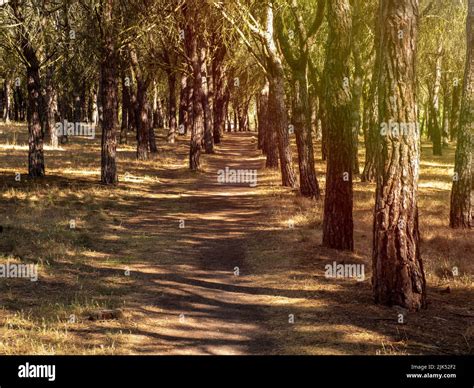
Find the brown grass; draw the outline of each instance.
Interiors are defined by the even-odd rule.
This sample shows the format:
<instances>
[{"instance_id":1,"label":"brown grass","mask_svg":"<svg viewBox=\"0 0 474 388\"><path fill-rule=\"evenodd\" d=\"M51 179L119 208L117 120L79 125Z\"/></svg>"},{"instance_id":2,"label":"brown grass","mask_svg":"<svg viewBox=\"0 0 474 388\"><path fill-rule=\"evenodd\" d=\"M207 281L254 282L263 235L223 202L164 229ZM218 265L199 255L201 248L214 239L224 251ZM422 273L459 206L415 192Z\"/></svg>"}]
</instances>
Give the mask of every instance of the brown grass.
<instances>
[{"instance_id":1,"label":"brown grass","mask_svg":"<svg viewBox=\"0 0 474 388\"><path fill-rule=\"evenodd\" d=\"M454 149L450 146L442 157L432 157L429 144L424 144L420 190L420 226L423 239L422 249L429 287L429 309L415 314L373 304L370 290L371 232L374 184L355 182L355 253L342 253L321 248L322 203L309 201L279 186L279 174L273 171L260 171L257 189L215 186L215 169L227 165L260 167L263 161L247 136L228 136L215 155L205 155L203 172L192 173L187 170L187 141L182 138L176 146L166 145L160 136L160 153L156 159L146 162L135 162L133 145L119 148L120 185L110 188L99 185L99 141L75 140L58 150L46 149L47 178L34 182L23 175L21 182L15 182L15 172L26 173L26 136L24 126L0 127L0 214L4 231L0 236L0 262L17 261L39 264L40 280L35 283L18 279L0 279L0 354L402 354L472 354L474 344L473 267L474 261L472 232L454 231L447 227L450 181ZM324 266L332 261L365 264L367 281L324 278ZM120 308L125 312L123 318L107 321L88 321L91 310ZM324 188L324 163L318 159L317 164L321 184ZM396 322L400 312L406 317L403 325ZM452 267L459 268L459 277L452 276ZM185 220L186 229L179 229L179 220ZM68 224L75 219L75 230ZM296 227L288 228L290 219Z\"/></svg>"}]
</instances>

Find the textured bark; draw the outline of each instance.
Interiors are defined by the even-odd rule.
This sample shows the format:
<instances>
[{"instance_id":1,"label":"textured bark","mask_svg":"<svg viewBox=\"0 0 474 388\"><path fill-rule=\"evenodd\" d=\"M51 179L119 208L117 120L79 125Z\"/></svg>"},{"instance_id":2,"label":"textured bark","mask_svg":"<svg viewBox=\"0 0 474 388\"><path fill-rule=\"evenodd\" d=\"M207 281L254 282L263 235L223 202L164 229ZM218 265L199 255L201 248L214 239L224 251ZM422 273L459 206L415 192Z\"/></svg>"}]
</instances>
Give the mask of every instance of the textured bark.
<instances>
[{"instance_id":1,"label":"textured bark","mask_svg":"<svg viewBox=\"0 0 474 388\"><path fill-rule=\"evenodd\" d=\"M266 119L265 134L265 144L266 164L266 168L275 169L279 168L279 162L278 143L277 134L272 122L272 113L270 95L270 82L268 85L268 102Z\"/></svg>"},{"instance_id":2,"label":"textured bark","mask_svg":"<svg viewBox=\"0 0 474 388\"><path fill-rule=\"evenodd\" d=\"M147 117L142 120L146 122L147 129L148 127L149 145L150 153L153 154L157 154L158 152L158 148L156 142L156 138L154 129L153 124L153 109L151 105L150 105L148 101L145 102L144 110L147 114Z\"/></svg>"},{"instance_id":3,"label":"textured bark","mask_svg":"<svg viewBox=\"0 0 474 388\"><path fill-rule=\"evenodd\" d=\"M37 54L29 39L29 35L25 29L24 25L20 23L19 39L19 47L25 60L28 96L27 101L27 115L29 139L28 169L30 178L36 178L43 177L45 173L43 142L44 136L42 122L41 123L43 104L41 90L40 73L39 75L40 63ZM21 13L18 2L11 2L11 6L16 19L21 22L24 21L24 17ZM15 110L17 110L17 106L20 101L15 101ZM15 119L17 118L18 112L15 112ZM14 89L19 91L19 85Z\"/></svg>"},{"instance_id":4,"label":"textured bark","mask_svg":"<svg viewBox=\"0 0 474 388\"><path fill-rule=\"evenodd\" d=\"M440 156L442 155L442 132L440 123L439 112L439 92L441 87L442 69L442 54L443 50L441 45L440 45L437 52L435 68L435 80L431 94L431 99L429 119L429 133L431 137L433 144L433 154Z\"/></svg>"},{"instance_id":5,"label":"textured bark","mask_svg":"<svg viewBox=\"0 0 474 388\"><path fill-rule=\"evenodd\" d=\"M224 132L225 120L225 115L226 93L227 87L225 73L225 66L224 61L227 51L224 41L220 38L212 62L212 76L214 93L213 114L214 118L213 127L213 139L215 144L220 144L222 133Z\"/></svg>"},{"instance_id":6,"label":"textured bark","mask_svg":"<svg viewBox=\"0 0 474 388\"><path fill-rule=\"evenodd\" d=\"M47 135L50 139L50 143L53 148L57 148L59 144L59 141L55 126L58 107L57 94L53 84L53 75L54 69L50 66L47 70L45 85L45 131Z\"/></svg>"},{"instance_id":7,"label":"textured bark","mask_svg":"<svg viewBox=\"0 0 474 388\"><path fill-rule=\"evenodd\" d=\"M204 128L205 124L204 120L203 97L202 89L203 83L203 79L201 58L202 40L198 33L199 29L197 25L198 9L192 4L188 4L184 11L185 17L187 21L185 31L185 44L187 51L187 55L190 60L190 67L192 68L193 80L192 113L193 121L192 126L189 157L189 165L191 170L196 172L200 167L200 158L202 150L202 144L204 133Z\"/></svg>"},{"instance_id":8,"label":"textured bark","mask_svg":"<svg viewBox=\"0 0 474 388\"><path fill-rule=\"evenodd\" d=\"M114 0L108 0L104 3L103 14L104 41L102 49L101 68L100 98L103 115L102 125L101 158L101 182L104 184L117 184L118 178L116 160L116 153L117 141L116 139L118 91L117 81L118 77L117 71L118 67L118 54L115 39L115 35L111 25L113 20L113 14Z\"/></svg>"},{"instance_id":9,"label":"textured bark","mask_svg":"<svg viewBox=\"0 0 474 388\"><path fill-rule=\"evenodd\" d=\"M130 99L130 94L129 87L126 83L126 78L124 73L122 76L122 113L121 122L120 141L119 139L120 144L127 144L128 140L127 136L129 127L129 121Z\"/></svg>"},{"instance_id":10,"label":"textured bark","mask_svg":"<svg viewBox=\"0 0 474 388\"><path fill-rule=\"evenodd\" d=\"M178 120L178 124L179 128L185 129L183 134L187 134L190 130L190 118L188 112L188 107L190 104L189 92L191 88L189 84L188 76L184 72L181 76L181 85L180 98Z\"/></svg>"},{"instance_id":11,"label":"textured bark","mask_svg":"<svg viewBox=\"0 0 474 388\"><path fill-rule=\"evenodd\" d=\"M381 28L381 43L378 47L380 51L381 69L379 80L379 118L381 123L409 124L410 128L399 133L391 127L386 131L379 131L377 153L377 182L373 237L373 290L376 303L401 306L411 311L415 311L426 306L426 283L420 251L420 239L418 225L418 208L417 203L420 156L420 137L417 113L415 64L418 30L418 0L405 0L389 1L381 0L379 20Z\"/></svg>"},{"instance_id":12,"label":"textured bark","mask_svg":"<svg viewBox=\"0 0 474 388\"><path fill-rule=\"evenodd\" d=\"M327 128L327 144L328 148L326 190L324 209L323 234L323 246L343 250L353 250L353 220L352 216L353 204L352 169L353 154L352 111L352 99L347 80L350 74L350 58L351 50L349 37L351 32L351 12L348 0L333 0L328 5L328 12L329 28L324 76L325 76L326 114L325 121Z\"/></svg>"},{"instance_id":13,"label":"textured bark","mask_svg":"<svg viewBox=\"0 0 474 388\"><path fill-rule=\"evenodd\" d=\"M91 104L92 104L91 109L91 123L98 126L99 122L98 103L99 98L98 95L97 90L98 89L94 88L93 93Z\"/></svg>"},{"instance_id":14,"label":"textured bark","mask_svg":"<svg viewBox=\"0 0 474 388\"><path fill-rule=\"evenodd\" d=\"M168 73L168 89L169 93L168 104L168 112L169 116L168 121L168 134L167 141L172 144L175 143L175 138L177 134L177 117L176 119L177 110L176 89L177 79L176 75L173 70Z\"/></svg>"},{"instance_id":15,"label":"textured bark","mask_svg":"<svg viewBox=\"0 0 474 388\"><path fill-rule=\"evenodd\" d=\"M43 135L41 119L41 88L39 72L39 64L33 51L29 51L29 49L25 51L25 56L28 60L29 64L27 67L27 79L28 101L27 116L29 135L29 176L32 178L44 177L45 173L44 157L43 144Z\"/></svg>"},{"instance_id":16,"label":"textured bark","mask_svg":"<svg viewBox=\"0 0 474 388\"><path fill-rule=\"evenodd\" d=\"M352 128L353 138L353 163L352 167L354 175L358 176L360 173L358 152L359 148L359 134L361 126L361 105L363 82L363 70L360 55L360 49L358 45L354 45L353 53L354 61L354 77L352 93L352 98L353 112L352 116L353 120Z\"/></svg>"},{"instance_id":17,"label":"textured bark","mask_svg":"<svg viewBox=\"0 0 474 388\"><path fill-rule=\"evenodd\" d=\"M367 97L364 119L364 127L365 161L364 168L360 179L364 182L375 182L376 165L375 161L376 155L377 134L379 130L378 115L378 96L377 92L378 88L378 74L377 72L379 67L376 63L372 77L368 98Z\"/></svg>"},{"instance_id":18,"label":"textured bark","mask_svg":"<svg viewBox=\"0 0 474 388\"><path fill-rule=\"evenodd\" d=\"M456 139L459 126L461 99L461 93L462 89L460 80L455 80L453 85L452 96L451 110L450 119L450 136L451 140Z\"/></svg>"},{"instance_id":19,"label":"textured bark","mask_svg":"<svg viewBox=\"0 0 474 388\"><path fill-rule=\"evenodd\" d=\"M208 49L202 44L200 48L201 77L202 81L200 95L201 93L202 106L204 117L204 146L206 154L210 154L214 152L213 132L212 119L212 106L210 100L209 86L211 81L208 76L208 69L207 65L208 55Z\"/></svg>"},{"instance_id":20,"label":"textured bark","mask_svg":"<svg viewBox=\"0 0 474 388\"><path fill-rule=\"evenodd\" d=\"M449 124L450 126L451 102L451 93L448 76L446 72L443 76L443 109L442 128L443 142L443 146L447 146L449 144L450 134L450 129Z\"/></svg>"},{"instance_id":21,"label":"textured bark","mask_svg":"<svg viewBox=\"0 0 474 388\"><path fill-rule=\"evenodd\" d=\"M305 70L306 66L304 64L301 72L296 72L297 79L294 82L293 113L293 122L296 136L296 140L298 152L298 159L300 182L300 192L303 196L314 199L320 199L320 190L316 175L313 145L311 122L311 110L309 104L308 82Z\"/></svg>"},{"instance_id":22,"label":"textured bark","mask_svg":"<svg viewBox=\"0 0 474 388\"><path fill-rule=\"evenodd\" d=\"M376 177L376 160L377 136L380 126L378 118L378 87L379 73L381 69L380 62L380 51L378 48L380 44L381 27L377 19L375 28L376 32L374 41L375 55L368 93L364 106L364 120L363 125L365 152L365 159L364 168L361 177L361 182L374 182Z\"/></svg>"},{"instance_id":23,"label":"textured bark","mask_svg":"<svg viewBox=\"0 0 474 388\"><path fill-rule=\"evenodd\" d=\"M249 122L249 118L248 114L250 103L250 99L246 100L245 100L239 105L238 112L238 128L239 132L245 132L250 130L249 127L250 123Z\"/></svg>"},{"instance_id":24,"label":"textured bark","mask_svg":"<svg viewBox=\"0 0 474 388\"><path fill-rule=\"evenodd\" d=\"M14 121L18 122L19 121L23 121L23 112L22 114L23 106L23 96L22 92L21 87L17 86L15 86L14 91L13 98L14 96L14 110L13 108L14 114Z\"/></svg>"},{"instance_id":25,"label":"textured bark","mask_svg":"<svg viewBox=\"0 0 474 388\"><path fill-rule=\"evenodd\" d=\"M149 159L149 121L146 97L148 83L137 76L137 89L134 109L135 119L135 124L137 132L137 147L136 156L138 160L145 160Z\"/></svg>"},{"instance_id":26,"label":"textured bark","mask_svg":"<svg viewBox=\"0 0 474 388\"><path fill-rule=\"evenodd\" d=\"M136 156L138 160L149 160L150 138L150 126L152 126L151 119L149 116L149 107L147 103L147 94L150 83L150 78L145 75L140 66L140 61L134 47L133 46L129 48L129 55L131 64L135 74L136 84L136 93L132 99L135 123L137 134L137 147Z\"/></svg>"},{"instance_id":27,"label":"textured bark","mask_svg":"<svg viewBox=\"0 0 474 388\"><path fill-rule=\"evenodd\" d=\"M270 121L269 132L276 132L277 136L282 183L283 186L294 188L297 184L296 176L293 167L292 154L289 139L287 108L285 98L285 89L284 70L281 58L276 46L273 24L273 6L269 2L267 9L265 42L268 54L269 78L270 87L269 96L269 103ZM269 144L273 144L271 138ZM268 153L267 155L267 163L268 161Z\"/></svg>"},{"instance_id":28,"label":"textured bark","mask_svg":"<svg viewBox=\"0 0 474 388\"><path fill-rule=\"evenodd\" d=\"M268 118L268 100L269 86L268 81L264 87L261 91L258 97L258 148L261 149L263 154L266 155L267 149L265 140L266 138Z\"/></svg>"},{"instance_id":29,"label":"textured bark","mask_svg":"<svg viewBox=\"0 0 474 388\"><path fill-rule=\"evenodd\" d=\"M472 228L474 225L471 197L472 181L472 163L473 141L474 111L474 0L469 0L469 5L466 30L467 32L467 50L463 89L462 104L459 128L457 132L457 146L455 160L455 176L453 183L451 195L450 226L453 228Z\"/></svg>"},{"instance_id":30,"label":"textured bark","mask_svg":"<svg viewBox=\"0 0 474 388\"><path fill-rule=\"evenodd\" d=\"M3 120L6 124L10 123L10 117L11 103L10 99L11 89L11 80L8 75L7 76L4 81L3 89L4 101L3 110L2 114Z\"/></svg>"}]
</instances>

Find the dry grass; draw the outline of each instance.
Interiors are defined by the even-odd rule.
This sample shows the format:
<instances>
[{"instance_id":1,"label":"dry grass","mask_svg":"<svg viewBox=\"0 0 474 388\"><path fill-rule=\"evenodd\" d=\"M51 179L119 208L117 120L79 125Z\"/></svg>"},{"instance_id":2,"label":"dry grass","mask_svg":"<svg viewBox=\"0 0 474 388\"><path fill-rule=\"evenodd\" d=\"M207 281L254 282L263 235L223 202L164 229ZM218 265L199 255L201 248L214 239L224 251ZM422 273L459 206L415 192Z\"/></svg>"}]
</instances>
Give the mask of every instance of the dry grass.
<instances>
[{"instance_id":1,"label":"dry grass","mask_svg":"<svg viewBox=\"0 0 474 388\"><path fill-rule=\"evenodd\" d=\"M260 166L263 159L254 151L237 153L229 160L232 150L223 143L215 155L205 156L203 172L193 174L187 170L187 145L184 139L174 146L165 145L161 136L159 157L147 162L135 162L133 146L120 147L119 156L120 185L111 188L99 185L99 141L79 140L55 150L46 149L47 178L34 182L23 176L21 182L15 182L15 174L26 172L26 134L23 126L0 127L0 214L4 230L0 237L0 264L13 260L39 264L40 280L36 283L18 279L0 279L0 354L261 354L463 354L472 352L474 344L473 267L474 261L472 233L447 229L450 179L454 149L448 148L442 158L433 158L428 144L424 147L420 191L420 219L430 304L426 311L414 314L374 305L371 298L370 277L371 230L374 185L355 182L355 253L341 253L321 248L322 204L306 200L280 187L278 172L261 171L257 189L217 187L213 184L217 165ZM365 264L367 281L324 278L324 266L332 261ZM92 310L118 308L126 312L121 319L108 321L88 321ZM324 164L318 160L318 170L324 187ZM250 146L247 137L233 145ZM399 313L406 315L404 325L397 322ZM459 277L452 276L452 267L458 267ZM179 229L179 220L184 220L187 228ZM71 229L70 220L75 220L76 227ZM239 268L239 276L234 275L235 266Z\"/></svg>"}]
</instances>

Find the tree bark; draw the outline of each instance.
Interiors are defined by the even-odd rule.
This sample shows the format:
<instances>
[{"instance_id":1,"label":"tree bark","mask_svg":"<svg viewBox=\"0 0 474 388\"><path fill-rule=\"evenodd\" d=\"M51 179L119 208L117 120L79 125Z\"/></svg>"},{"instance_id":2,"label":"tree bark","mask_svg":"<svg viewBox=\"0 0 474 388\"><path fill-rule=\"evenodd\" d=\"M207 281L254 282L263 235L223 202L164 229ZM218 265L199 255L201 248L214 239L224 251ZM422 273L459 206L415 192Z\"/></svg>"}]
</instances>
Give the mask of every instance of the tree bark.
<instances>
[{"instance_id":1,"label":"tree bark","mask_svg":"<svg viewBox=\"0 0 474 388\"><path fill-rule=\"evenodd\" d=\"M442 57L443 49L440 43L437 54L436 59L435 76L435 80L431 97L433 98L430 105L429 126L430 126L429 131L433 144L433 155L442 156L442 133L441 126L439 120L439 92L441 87L442 69Z\"/></svg>"},{"instance_id":2,"label":"tree bark","mask_svg":"<svg viewBox=\"0 0 474 388\"><path fill-rule=\"evenodd\" d=\"M170 71L167 76L168 80L169 102L168 100L169 106L168 134L167 141L173 145L175 143L175 139L177 132L177 121L176 116L177 112L176 89L177 78L175 72L171 70Z\"/></svg>"},{"instance_id":3,"label":"tree bark","mask_svg":"<svg viewBox=\"0 0 474 388\"><path fill-rule=\"evenodd\" d=\"M379 80L379 118L386 131L381 130L378 134L377 163L377 182L373 237L373 277L372 282L375 302L389 306L397 305L414 312L426 306L426 283L420 251L420 236L418 226L418 208L417 203L420 157L420 137L417 113L416 90L416 73L415 66L418 31L418 0L408 0L390 1L380 0L380 10L379 21L381 28L381 44L377 47L380 51L381 69Z\"/></svg>"},{"instance_id":4,"label":"tree bark","mask_svg":"<svg viewBox=\"0 0 474 388\"><path fill-rule=\"evenodd\" d=\"M201 78L202 76L201 94L204 117L204 146L206 154L212 154L214 151L213 135L212 118L212 107L209 99L210 81L208 76L207 57L208 48L203 44L200 50Z\"/></svg>"},{"instance_id":5,"label":"tree bark","mask_svg":"<svg viewBox=\"0 0 474 388\"><path fill-rule=\"evenodd\" d=\"M51 146L54 148L58 148L59 144L58 134L57 134L55 125L56 121L56 113L58 109L57 94L53 84L53 74L54 70L50 65L47 70L45 86L45 131L47 135L50 139Z\"/></svg>"},{"instance_id":6,"label":"tree bark","mask_svg":"<svg viewBox=\"0 0 474 388\"><path fill-rule=\"evenodd\" d=\"M269 85L267 81L265 85L261 91L258 97L258 147L265 156L266 154L267 150L266 141L265 143L266 135L268 130L267 126L268 118L268 101Z\"/></svg>"},{"instance_id":7,"label":"tree bark","mask_svg":"<svg viewBox=\"0 0 474 388\"><path fill-rule=\"evenodd\" d=\"M295 188L297 184L297 180L293 166L293 161L289 138L287 111L285 96L285 87L284 70L281 58L276 46L275 38L273 6L270 1L267 6L266 27L265 42L268 54L269 70L268 78L270 86L269 93L269 124L270 132L276 131L278 144L278 151L280 162L282 185L288 187ZM272 138L268 144L272 144Z\"/></svg>"},{"instance_id":8,"label":"tree bark","mask_svg":"<svg viewBox=\"0 0 474 388\"><path fill-rule=\"evenodd\" d=\"M473 215L471 197L472 183L472 164L473 142L474 110L474 0L469 0L466 30L467 34L467 50L465 70L463 85L463 93L459 127L457 133L457 146L455 160L455 166L451 197L450 222L450 227L455 228L471 228L474 226L473 221Z\"/></svg>"},{"instance_id":9,"label":"tree bark","mask_svg":"<svg viewBox=\"0 0 474 388\"><path fill-rule=\"evenodd\" d=\"M150 138L150 126L149 107L147 103L147 93L150 83L150 78L145 76L140 66L141 64L134 47L130 47L129 52L130 61L135 74L136 84L136 95L132 99L134 111L135 124L137 133L137 147L136 156L138 160L149 160Z\"/></svg>"},{"instance_id":10,"label":"tree bark","mask_svg":"<svg viewBox=\"0 0 474 388\"><path fill-rule=\"evenodd\" d=\"M149 160L149 153L148 151L150 146L149 137L149 121L146 97L148 87L148 83L140 78L142 77L137 77L137 89L134 109L135 119L135 124L137 132L137 147L136 156L138 160Z\"/></svg>"},{"instance_id":11,"label":"tree bark","mask_svg":"<svg viewBox=\"0 0 474 388\"><path fill-rule=\"evenodd\" d=\"M328 152L327 163L326 192L324 208L323 235L323 246L335 249L352 251L354 247L353 238L353 220L352 216L353 204L352 167L353 163L352 98L349 88L348 79L350 72L350 61L351 47L350 42L347 38L351 32L351 12L348 0L333 0L328 5L328 12L329 28L325 68L324 72L326 93L326 112L325 123L327 127L327 140Z\"/></svg>"},{"instance_id":12,"label":"tree bark","mask_svg":"<svg viewBox=\"0 0 474 388\"><path fill-rule=\"evenodd\" d=\"M122 111L121 124L120 141L119 139L120 144L128 144L128 139L127 137L129 126L130 94L129 87L126 82L126 77L124 73L122 76Z\"/></svg>"},{"instance_id":13,"label":"tree bark","mask_svg":"<svg viewBox=\"0 0 474 388\"><path fill-rule=\"evenodd\" d=\"M188 77L184 72L181 76L181 82L180 101L179 105L178 124L180 129L181 127L184 131L183 135L184 135L190 132L190 118L188 112L188 105L190 104L189 93L190 86L188 84Z\"/></svg>"},{"instance_id":14,"label":"tree bark","mask_svg":"<svg viewBox=\"0 0 474 388\"><path fill-rule=\"evenodd\" d=\"M115 35L112 27L114 0L108 0L104 3L103 14L103 27L104 31L101 63L100 64L101 75L100 96L103 117L101 126L102 130L101 153L101 182L108 185L118 183L118 178L116 160L116 149L117 145L116 134L116 126L118 94L118 87L117 83L118 55L115 39Z\"/></svg>"},{"instance_id":15,"label":"tree bark","mask_svg":"<svg viewBox=\"0 0 474 388\"><path fill-rule=\"evenodd\" d=\"M451 110L450 119L450 136L451 140L457 139L457 132L459 125L459 121L461 94L462 89L459 80L455 80L453 85L452 96Z\"/></svg>"},{"instance_id":16,"label":"tree bark","mask_svg":"<svg viewBox=\"0 0 474 388\"><path fill-rule=\"evenodd\" d=\"M294 81L293 114L293 118L298 154L298 159L300 182L300 192L302 196L313 199L320 199L320 190L316 175L313 144L311 118L311 111L309 103L308 81L306 72L307 66L303 65L301 71L295 73L296 79Z\"/></svg>"},{"instance_id":17,"label":"tree bark","mask_svg":"<svg viewBox=\"0 0 474 388\"><path fill-rule=\"evenodd\" d=\"M10 99L11 89L11 80L9 76L7 75L4 81L3 91L4 95L4 103L3 110L2 114L3 120L6 124L10 124L10 115L11 103Z\"/></svg>"},{"instance_id":18,"label":"tree bark","mask_svg":"<svg viewBox=\"0 0 474 388\"><path fill-rule=\"evenodd\" d=\"M215 144L220 144L223 131L224 133L225 119L225 107L226 91L227 87L226 82L224 62L227 50L223 40L221 38L218 43L217 48L212 61L212 75L214 94L213 115L214 119L213 126L213 139Z\"/></svg>"},{"instance_id":19,"label":"tree bark","mask_svg":"<svg viewBox=\"0 0 474 388\"><path fill-rule=\"evenodd\" d=\"M199 27L196 25L197 21L198 9L192 4L188 4L184 11L187 22L185 30L185 45L188 51L188 58L190 58L190 65L192 69L193 77L192 115L193 121L191 136L189 158L189 166L192 171L197 171L200 167L200 160L205 123L203 104L203 93L202 89L203 83L203 76L202 71L203 67L201 61L202 38L199 34Z\"/></svg>"},{"instance_id":20,"label":"tree bark","mask_svg":"<svg viewBox=\"0 0 474 388\"><path fill-rule=\"evenodd\" d=\"M146 122L146 127L148 128L149 144L150 153L153 154L157 154L158 152L158 148L156 143L156 139L155 132L153 124L153 109L151 105L150 105L148 101L146 101L144 106L144 110L146 113L146 118L141 119Z\"/></svg>"},{"instance_id":21,"label":"tree bark","mask_svg":"<svg viewBox=\"0 0 474 388\"><path fill-rule=\"evenodd\" d=\"M29 60L29 64L27 67L27 81L28 99L27 116L29 135L29 176L32 178L37 178L45 176L45 170L43 144L43 133L41 119L41 87L39 71L39 63L34 52L28 48L25 53L25 57Z\"/></svg>"}]
</instances>

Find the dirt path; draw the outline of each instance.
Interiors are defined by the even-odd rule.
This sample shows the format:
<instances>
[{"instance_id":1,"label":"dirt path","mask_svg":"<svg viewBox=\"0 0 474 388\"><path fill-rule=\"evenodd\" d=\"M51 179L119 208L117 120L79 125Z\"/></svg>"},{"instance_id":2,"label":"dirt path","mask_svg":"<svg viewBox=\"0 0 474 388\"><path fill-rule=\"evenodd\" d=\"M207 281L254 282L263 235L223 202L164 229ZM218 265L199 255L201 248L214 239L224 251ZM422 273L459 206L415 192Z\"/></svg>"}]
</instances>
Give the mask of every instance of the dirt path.
<instances>
[{"instance_id":1,"label":"dirt path","mask_svg":"<svg viewBox=\"0 0 474 388\"><path fill-rule=\"evenodd\" d=\"M0 283L0 338L0 353L17 354L365 354L464 354L472 351L473 336L472 315L472 239L469 234L450 231L443 223L448 213L450 179L443 164L432 176L428 161L422 182L421 217L424 236L423 250L429 281L429 308L416 314L407 314L404 324L398 324L400 310L374 304L370 285L372 217L374 185L355 182L355 252L338 252L321 247L322 203L306 200L280 187L278 174L263 169L264 159L257 150L253 134L228 134L215 155L203 155L203 172L191 173L187 167L188 142L184 139L170 146L161 138L161 152L156 160L136 162L134 145L122 146L119 151L120 185L107 188L97 183L99 146L93 143L70 144L67 149L47 150L49 176L42 182L15 182L13 178L24 162L26 146L3 150L4 169L0 181L6 189L0 209L4 220L0 249L6 256L32 262L41 260L40 281L34 283L20 279ZM246 184L219 184L216 172L225 168L258 170L258 186L253 188ZM325 267L335 262L365 264L366 280L326 278ZM89 321L90 310L123 308L125 315L117 320ZM449 268L458 266L464 275L457 279L447 279L439 270ZM448 182L445 191L431 189L439 175ZM324 188L324 163L319 159L316 163ZM77 229L69 230L70 219L78 220ZM27 144L27 131L24 127L20 144ZM288 219L295 221L295 228L288 228ZM68 322L71 314L78 317L77 322Z\"/></svg>"},{"instance_id":2,"label":"dirt path","mask_svg":"<svg viewBox=\"0 0 474 388\"><path fill-rule=\"evenodd\" d=\"M251 136L247 134L228 136L216 155L203 157L206 161L205 172L192 184L181 186L180 209L186 209L185 214L164 217L158 210L154 222L140 214L128 221L128 225L152 232L159 225L184 222L184 228L171 230L166 232L180 234L173 252L174 261L162 260L165 264L141 265L132 266L132 277L137 287L133 296L136 302L129 305L130 319L135 324L131 329L132 335L126 337L133 345L130 350L135 353L198 354L247 354L263 352L270 344L264 329L265 317L262 311L270 302L271 296L258 296L248 287L245 274L248 268L245 252L245 241L264 220L259 208L258 187L252 188L249 184L217 183L217 171L226 168L256 170L261 178L264 161L259 155ZM176 187L172 185L167 189L171 193L176 192ZM160 207L159 203L150 203L151 207Z\"/></svg>"}]
</instances>

